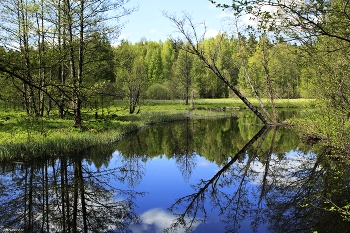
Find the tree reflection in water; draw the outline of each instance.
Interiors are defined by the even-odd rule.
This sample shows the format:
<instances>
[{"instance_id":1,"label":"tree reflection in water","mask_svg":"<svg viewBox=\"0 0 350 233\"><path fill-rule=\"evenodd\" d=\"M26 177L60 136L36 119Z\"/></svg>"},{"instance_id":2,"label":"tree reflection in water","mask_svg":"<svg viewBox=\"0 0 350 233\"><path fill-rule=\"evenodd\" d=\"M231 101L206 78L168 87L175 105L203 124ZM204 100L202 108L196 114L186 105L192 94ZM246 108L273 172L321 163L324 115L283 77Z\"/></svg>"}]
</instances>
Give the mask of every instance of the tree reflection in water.
<instances>
[{"instance_id":1,"label":"tree reflection in water","mask_svg":"<svg viewBox=\"0 0 350 233\"><path fill-rule=\"evenodd\" d=\"M121 167L110 169L102 169L94 170L80 159L69 159L62 157L57 160L48 160L41 163L33 165L27 164L19 164L5 168L4 175L1 176L0 188L1 192L0 223L1 230L6 231L15 231L15 229L28 232L100 232L117 230L119 232L128 232L128 225L139 222L139 217L134 211L136 197L144 194L133 190L125 190L119 189L110 185L110 179L124 179L127 172L125 167Z\"/></svg>"},{"instance_id":2,"label":"tree reflection in water","mask_svg":"<svg viewBox=\"0 0 350 233\"><path fill-rule=\"evenodd\" d=\"M198 221L205 221L206 217L207 217L206 200L209 199L212 206L220 210L220 214L227 213L229 221L227 221L229 227L234 229L245 216L245 210L249 204L249 200L245 194L248 193L244 185L247 181L244 176L242 176L236 192L231 196L227 193L219 189L219 187L224 187L232 184L232 179L228 178L229 174L234 180L235 174L230 168L239 158L245 154L249 147L270 130L270 127L263 127L238 153L209 180L202 180L197 185L193 185L193 187L197 192L178 199L169 209L172 212L179 208L179 204L185 206L185 211L180 214L179 213L177 218L169 228L165 229L166 232L171 232L175 231L179 228L184 228L188 231L191 231ZM204 215L202 219L197 217L199 211Z\"/></svg>"},{"instance_id":3,"label":"tree reflection in water","mask_svg":"<svg viewBox=\"0 0 350 233\"><path fill-rule=\"evenodd\" d=\"M186 182L191 178L192 172L196 166L197 164L196 158L196 154L194 150L193 139L193 127L190 122L189 118L187 118L184 130L180 131L179 135L178 136L178 142L176 147L174 148L173 153L177 166Z\"/></svg>"},{"instance_id":4,"label":"tree reflection in water","mask_svg":"<svg viewBox=\"0 0 350 233\"><path fill-rule=\"evenodd\" d=\"M125 232L154 232L161 229L169 232L200 231L219 226L218 232L237 232L241 230L259 232L350 232L350 223L344 221L337 211L337 207L344 209L350 201L350 172L348 162L332 160L317 147L311 148L302 144L293 132L285 129L264 127L256 134L257 127L250 124L252 120L246 117L236 117L217 119L190 119L172 124L145 128L110 147L101 147L103 151L97 151L69 157L60 156L56 159L37 161L33 164L5 164L0 171L0 231L22 229L26 232L104 232L108 231ZM145 190L149 193L136 192L135 189ZM171 213L164 210L168 206ZM111 151L116 151L113 158ZM136 205L141 208L136 211Z\"/></svg>"},{"instance_id":5,"label":"tree reflection in water","mask_svg":"<svg viewBox=\"0 0 350 233\"><path fill-rule=\"evenodd\" d=\"M218 210L220 221L225 224L225 232L238 232L244 220L251 219L251 229L255 232L259 232L259 226L267 224L266 229L271 232L350 232L349 222L343 221L339 214L333 211L324 211L331 209L330 203L336 206L343 206L349 203L349 176L339 175L344 173L344 167L335 169L329 169L329 161L325 161L322 155L310 154L306 156L301 150L299 155L290 156L273 154L277 128L264 127L209 180L203 180L191 186L195 192L177 199L169 209L176 217L172 224L163 231L168 232L175 232L179 229L185 229L189 233L201 223L205 223L209 212ZM272 136L268 149L260 147L272 130ZM257 145L253 151L251 147L255 143ZM331 199L325 199L326 195Z\"/></svg>"}]
</instances>

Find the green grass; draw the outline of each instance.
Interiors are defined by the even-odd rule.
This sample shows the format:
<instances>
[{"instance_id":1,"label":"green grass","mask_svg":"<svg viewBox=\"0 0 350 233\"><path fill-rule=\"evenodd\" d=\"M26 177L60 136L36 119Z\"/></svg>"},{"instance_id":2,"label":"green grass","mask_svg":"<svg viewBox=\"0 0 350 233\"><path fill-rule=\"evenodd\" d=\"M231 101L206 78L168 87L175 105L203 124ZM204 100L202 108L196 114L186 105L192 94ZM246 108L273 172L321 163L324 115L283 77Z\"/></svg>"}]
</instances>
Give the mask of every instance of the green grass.
<instances>
[{"instance_id":1,"label":"green grass","mask_svg":"<svg viewBox=\"0 0 350 233\"><path fill-rule=\"evenodd\" d=\"M245 109L245 106L239 99L200 99L195 101L194 109L190 109L190 105L185 105L183 101L178 101L168 100L164 101L148 100L144 101L140 109L139 114L129 114L126 103L122 101L116 101L113 105L103 110L99 110L97 119L95 119L95 110L85 110L83 113L83 129L73 127L73 119L59 119L53 116L56 114L52 112L53 117L35 118L28 117L24 112L8 111L0 111L0 161L26 160L48 156L58 156L62 154L74 153L90 146L102 144L109 144L119 140L126 134L148 125L163 122L167 122L181 120L189 116L209 117L235 114L240 109ZM309 106L312 100L277 100L277 107L296 107L300 108ZM254 105L258 106L257 100L250 100Z\"/></svg>"},{"instance_id":2,"label":"green grass","mask_svg":"<svg viewBox=\"0 0 350 233\"><path fill-rule=\"evenodd\" d=\"M218 99L196 99L194 102L194 107L198 109L207 108L227 107L236 108L246 108L246 106L240 99L236 98L222 98ZM169 109L184 110L190 107L183 104L186 103L182 100L146 100L145 105L141 109L153 110L160 109L168 110ZM308 107L316 102L312 99L278 99L275 101L278 108ZM255 107L260 107L259 102L254 98L247 98ZM267 108L271 107L271 102L265 98L261 100Z\"/></svg>"},{"instance_id":3,"label":"green grass","mask_svg":"<svg viewBox=\"0 0 350 233\"><path fill-rule=\"evenodd\" d=\"M206 107L223 107L242 108L246 108L246 106L240 99L236 98L227 98L223 99L201 99L195 102L195 107L201 106ZM307 99L278 99L274 102L276 102L276 106L279 108L294 108L309 107L314 101L315 100ZM248 99L254 106L259 108L260 106L259 102L254 98L248 98ZM267 108L271 108L271 102L267 99L262 99L262 101Z\"/></svg>"}]
</instances>

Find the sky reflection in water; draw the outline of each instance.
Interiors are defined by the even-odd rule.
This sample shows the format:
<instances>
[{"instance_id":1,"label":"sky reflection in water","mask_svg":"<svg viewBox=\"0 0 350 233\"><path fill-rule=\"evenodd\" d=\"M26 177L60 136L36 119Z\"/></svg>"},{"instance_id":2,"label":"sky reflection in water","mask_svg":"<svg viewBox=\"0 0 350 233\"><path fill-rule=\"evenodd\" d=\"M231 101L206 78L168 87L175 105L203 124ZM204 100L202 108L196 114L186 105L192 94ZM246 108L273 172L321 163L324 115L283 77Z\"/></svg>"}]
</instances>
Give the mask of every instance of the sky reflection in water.
<instances>
[{"instance_id":1,"label":"sky reflection in water","mask_svg":"<svg viewBox=\"0 0 350 233\"><path fill-rule=\"evenodd\" d=\"M136 202L139 207L137 211L142 221L140 225L134 225L129 228L134 232L162 232L172 224L176 219L173 213L167 210L178 198L194 193L194 189L190 185L198 184L201 180L209 180L221 169L215 162L211 162L202 157L194 154L192 159L196 161L196 165L193 169L189 180L185 179L176 164L175 159L169 159L164 156L148 160L145 165L145 174L140 183L134 190L147 193L144 197L140 197ZM292 181L293 177L291 173L295 172L299 167L306 163L312 166L314 157L311 153L308 157L302 156L296 151L288 152L285 160L279 161L277 157L272 156L271 169L282 165L286 176L280 180L281 184L287 184ZM226 224L220 221L220 211L212 205L209 200L205 200L205 206L207 208L207 216L204 222L196 222L193 226L193 232L227 232L225 229ZM251 212L255 209L258 204L256 199L263 177L264 169L264 165L257 160L252 163L250 168L253 175L245 178L248 180L245 188L248 193L244 193L250 201ZM255 220L251 213L246 213L243 219L240 220L236 226L236 232L253 232L251 224ZM233 170L242 170L246 169L247 158L243 161L232 165ZM229 194L237 191L235 183L221 189L223 191ZM268 232L267 224L261 224L253 231L258 232ZM114 159L110 164L116 163L121 159L118 151L113 153ZM115 186L120 187L124 185L124 189L131 188L125 184L116 183ZM185 232L186 228L181 227L175 232ZM205 219L202 212L197 218L201 220ZM265 201L259 204L261 208L265 208ZM176 213L183 213L184 207L176 211ZM187 222L191 219L187 217Z\"/></svg>"},{"instance_id":2,"label":"sky reflection in water","mask_svg":"<svg viewBox=\"0 0 350 233\"><path fill-rule=\"evenodd\" d=\"M347 203L349 190L343 184L350 183L346 172L339 173L342 166L332 161L327 162L312 151L319 149L301 143L291 128L263 128L250 124L253 119L231 117L219 119L189 119L184 122L148 127L109 147L96 147L81 154L70 157L60 157L53 160L38 161L34 164L7 164L2 168L0 176L0 229L24 229L28 232L40 231L45 232L61 231L66 232L73 229L101 232L112 230L120 232L246 232L347 232L350 227L338 214L321 210L325 205L323 193L333 193L329 198L337 203Z\"/></svg>"}]
</instances>

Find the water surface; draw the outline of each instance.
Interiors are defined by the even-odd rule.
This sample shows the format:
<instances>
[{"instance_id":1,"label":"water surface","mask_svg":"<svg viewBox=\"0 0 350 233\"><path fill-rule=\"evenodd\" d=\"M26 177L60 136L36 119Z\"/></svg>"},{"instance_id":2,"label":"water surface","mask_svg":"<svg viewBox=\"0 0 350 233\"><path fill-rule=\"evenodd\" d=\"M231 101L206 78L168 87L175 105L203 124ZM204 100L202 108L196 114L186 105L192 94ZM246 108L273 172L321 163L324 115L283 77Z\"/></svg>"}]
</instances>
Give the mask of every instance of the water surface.
<instances>
[{"instance_id":1,"label":"water surface","mask_svg":"<svg viewBox=\"0 0 350 233\"><path fill-rule=\"evenodd\" d=\"M135 232L312 232L349 232L350 226L337 212L322 210L333 205L342 206L349 202L349 183L348 172L341 163L324 159L320 148L302 143L292 128L265 128L258 125L255 119L246 116L209 119L189 119L179 122L147 127L113 145L93 148L74 155L62 155L56 159L35 161L35 163L14 163L2 165L0 176L0 230L7 232L18 230L24 232Z\"/></svg>"}]
</instances>

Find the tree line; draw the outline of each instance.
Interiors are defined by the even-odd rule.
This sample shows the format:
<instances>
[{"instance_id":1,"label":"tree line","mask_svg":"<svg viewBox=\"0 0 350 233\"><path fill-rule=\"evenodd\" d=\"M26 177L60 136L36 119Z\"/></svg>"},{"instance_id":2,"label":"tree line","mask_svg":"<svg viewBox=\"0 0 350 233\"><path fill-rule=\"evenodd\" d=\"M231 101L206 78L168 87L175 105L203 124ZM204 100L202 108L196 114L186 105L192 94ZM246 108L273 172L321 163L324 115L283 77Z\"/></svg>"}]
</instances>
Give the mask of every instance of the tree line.
<instances>
[{"instance_id":1,"label":"tree line","mask_svg":"<svg viewBox=\"0 0 350 233\"><path fill-rule=\"evenodd\" d=\"M341 115L343 120L348 117L349 107L348 51L347 16L347 8L341 8L343 1L306 3L302 6L292 6L256 0L257 4L275 7L277 11L265 11L244 1L229 5L216 4L239 18L242 12L254 15L258 22L258 27L249 33L239 29L234 33L220 33L215 37L207 38L197 32L194 21L187 15L180 17L164 14L180 32L180 36L157 42L143 39L136 43L122 41L116 48L111 45L112 39L117 37L123 26L120 19L136 10L132 7L127 8L127 1L115 0L82 0L78 1L62 0L57 1L43 0L9 0L1 2L0 7L2 22L0 29L0 72L3 89L0 98L24 108L29 115L38 116L49 115L54 109L61 118L69 116L74 117L74 126L80 126L82 120L81 111L83 107L100 108L114 99L128 99L130 113L135 113L142 99L184 99L187 105L191 98L223 98L237 95L265 122L280 122L276 110L271 115L265 109L261 98L268 98L274 107L275 98L318 98L324 107L334 109L334 119ZM260 100L262 114L253 106L245 98L254 96ZM316 19L314 15L323 15Z\"/></svg>"},{"instance_id":2,"label":"tree line","mask_svg":"<svg viewBox=\"0 0 350 233\"><path fill-rule=\"evenodd\" d=\"M96 31L83 41L84 51L81 71L76 66L79 62L79 43L73 38L72 45L72 60L70 61L70 53L67 42L52 45L47 43L48 39L44 38L41 49L37 47L38 41L29 47L27 52L2 46L1 72L3 91L1 95L2 100L16 104L24 108L29 115L44 116L57 109L61 118L75 109L81 109L80 105L86 106L101 107L109 101L116 99L129 99L130 113L134 113L141 99L183 99L187 105L194 94L196 98L226 98L234 95L227 85L219 80L211 70L205 68L199 58L188 52L177 48L172 40L154 42L143 39L136 43L123 41L116 47L112 46L107 36ZM217 58L218 68L228 76L230 82L237 86L248 97L252 97L253 93L245 78L244 70L248 72L256 89L262 97L267 97L264 79L263 65L259 59L261 55L261 39L252 36L248 38L243 36L236 38L224 33L212 38L205 39L202 43L205 50L209 51L214 47L219 47L221 55ZM273 84L278 98L293 98L308 97L304 83L307 77L303 76L303 60L297 55L300 50L298 46L285 43L270 46L273 51L269 57L273 71ZM247 67L241 66L242 58L239 54L244 50ZM285 70L283 60L288 60L290 65ZM81 78L74 78L79 72L84 72Z\"/></svg>"},{"instance_id":3,"label":"tree line","mask_svg":"<svg viewBox=\"0 0 350 233\"><path fill-rule=\"evenodd\" d=\"M187 103L194 90L197 98L226 98L234 95L225 83L221 82L211 70L205 68L199 58L190 53L180 49L169 39L164 42L147 41L143 39L136 43L132 43L128 41L122 41L118 47L114 48L116 64L116 80L120 86L125 88L124 92L137 93L142 94L144 98L155 99L184 99ZM209 51L217 46L219 55L216 60L219 70L227 75L230 82L237 86L248 98L254 95L245 78L244 68L241 64L243 53L245 53L245 60L248 64L247 68L256 89L263 98L268 96L264 82L263 65L260 60L262 39L253 36L247 37L241 36L237 38L224 33L202 41L203 49ZM304 88L302 79L308 78L302 75L304 67L302 57L297 53L302 53L298 46L285 43L280 43L276 45L271 44L271 54L269 55L270 67L273 72L273 84L276 95L280 98L293 98L308 97L307 92ZM286 68L283 60L288 60L289 64Z\"/></svg>"},{"instance_id":4,"label":"tree line","mask_svg":"<svg viewBox=\"0 0 350 233\"><path fill-rule=\"evenodd\" d=\"M137 157L145 160L161 156L165 156L169 159L176 159L177 162L184 162L178 166L182 169L192 169L185 164L196 164L193 160L199 155L204 157L208 160L214 162L219 166L225 166L229 157L236 154L251 138L261 129L257 127L252 126L252 122L258 124L259 120L251 113L247 112L244 117L237 117L213 119L187 119L183 121L167 125L159 125L145 129L137 134L127 136L126 138L115 145L115 149L126 158ZM271 132L264 135L260 144L252 146L240 160L259 157L260 160L265 160L265 153L271 149L271 141L274 141L272 153L284 159L287 151L298 149L307 154L311 149L311 145L305 145L300 142L298 135L289 128L281 128L274 134ZM258 150L265 151L260 155L255 152ZM99 164L93 159L94 164ZM186 174L192 172L187 170ZM317 150L317 147L312 149Z\"/></svg>"},{"instance_id":5,"label":"tree line","mask_svg":"<svg viewBox=\"0 0 350 233\"><path fill-rule=\"evenodd\" d=\"M53 109L58 110L59 117L63 118L67 113L74 117L74 126L79 127L82 122L82 107L88 96L95 94L89 92L95 83L106 78L110 79L109 72L111 53L109 40L118 36L122 26L120 18L133 12L136 8L127 6L128 1L118 0L81 0L77 1L67 0L52 1L48 0L7 0L0 3L1 24L0 29L1 46L0 53L0 72L3 89L1 97L3 100L18 103L24 108L28 115L38 117L50 114Z\"/></svg>"}]
</instances>

